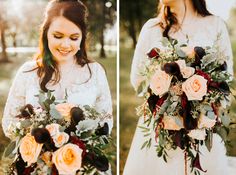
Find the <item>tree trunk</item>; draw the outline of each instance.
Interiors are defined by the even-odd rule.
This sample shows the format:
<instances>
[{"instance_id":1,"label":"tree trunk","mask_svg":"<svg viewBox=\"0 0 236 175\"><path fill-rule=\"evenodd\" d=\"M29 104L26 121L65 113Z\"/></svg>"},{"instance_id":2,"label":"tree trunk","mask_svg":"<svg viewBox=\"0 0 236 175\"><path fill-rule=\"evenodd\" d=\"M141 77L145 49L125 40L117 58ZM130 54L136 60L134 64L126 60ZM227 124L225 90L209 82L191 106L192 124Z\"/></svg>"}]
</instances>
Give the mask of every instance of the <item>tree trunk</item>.
<instances>
[{"instance_id":1,"label":"tree trunk","mask_svg":"<svg viewBox=\"0 0 236 175\"><path fill-rule=\"evenodd\" d=\"M0 32L1 37L0 35L1 41L2 51L1 55L0 62L9 62L6 50L6 45L5 34L5 30L4 26L2 26Z\"/></svg>"},{"instance_id":2,"label":"tree trunk","mask_svg":"<svg viewBox=\"0 0 236 175\"><path fill-rule=\"evenodd\" d=\"M101 43L100 57L102 58L106 58L106 55L104 47L105 43L104 42L104 35L105 25L106 11L106 5L105 7L106 0L103 0L103 12L102 16L103 15L102 19L102 23L101 26L102 24L101 30L100 45Z\"/></svg>"}]
</instances>

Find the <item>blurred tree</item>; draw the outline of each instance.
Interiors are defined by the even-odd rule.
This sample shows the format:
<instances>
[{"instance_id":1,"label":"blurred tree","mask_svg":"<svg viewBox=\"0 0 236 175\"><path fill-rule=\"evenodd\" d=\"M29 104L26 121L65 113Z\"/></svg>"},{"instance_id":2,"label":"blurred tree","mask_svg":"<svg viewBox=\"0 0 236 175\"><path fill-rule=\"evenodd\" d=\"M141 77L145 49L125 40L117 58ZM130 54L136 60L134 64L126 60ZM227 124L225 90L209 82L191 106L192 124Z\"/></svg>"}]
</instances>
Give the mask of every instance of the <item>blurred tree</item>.
<instances>
[{"instance_id":1,"label":"blurred tree","mask_svg":"<svg viewBox=\"0 0 236 175\"><path fill-rule=\"evenodd\" d=\"M140 0L131 0L127 1L125 0L121 0L120 5L120 21L121 29L125 30L131 39L132 39L133 45L134 48L137 42L137 35L140 31L144 22L145 22L150 18L154 17L156 13L157 10L158 0L144 0L146 1Z\"/></svg>"},{"instance_id":2,"label":"blurred tree","mask_svg":"<svg viewBox=\"0 0 236 175\"><path fill-rule=\"evenodd\" d=\"M4 2L1 2L0 7L0 35L1 45L2 51L0 57L0 62L9 62L6 50L7 45L6 44L6 36L7 22L5 18L3 17L5 13L6 12L3 4L2 3Z\"/></svg>"},{"instance_id":3,"label":"blurred tree","mask_svg":"<svg viewBox=\"0 0 236 175\"><path fill-rule=\"evenodd\" d=\"M87 0L82 0L82 2L86 4L90 13L88 19L89 31L91 34L91 40L93 41L97 41L100 43L101 47L100 52L100 56L101 58L105 58L106 56L104 47L105 45L104 37L106 29L111 28L114 23L115 23L116 9L116 0L101 0L97 1ZM94 42L90 44L94 44L97 42Z\"/></svg>"}]
</instances>

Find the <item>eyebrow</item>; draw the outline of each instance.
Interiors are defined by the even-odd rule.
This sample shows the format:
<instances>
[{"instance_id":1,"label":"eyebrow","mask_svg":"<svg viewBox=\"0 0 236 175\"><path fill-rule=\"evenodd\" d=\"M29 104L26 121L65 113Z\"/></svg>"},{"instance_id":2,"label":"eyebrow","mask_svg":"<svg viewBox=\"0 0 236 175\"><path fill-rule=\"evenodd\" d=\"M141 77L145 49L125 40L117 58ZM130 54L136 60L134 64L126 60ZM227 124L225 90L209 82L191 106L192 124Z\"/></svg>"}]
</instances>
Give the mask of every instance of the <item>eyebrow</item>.
<instances>
[{"instance_id":1,"label":"eyebrow","mask_svg":"<svg viewBox=\"0 0 236 175\"><path fill-rule=\"evenodd\" d=\"M69 36L79 36L81 34L77 33L74 33ZM58 31L52 32L55 34L59 34L64 35L64 34Z\"/></svg>"}]
</instances>

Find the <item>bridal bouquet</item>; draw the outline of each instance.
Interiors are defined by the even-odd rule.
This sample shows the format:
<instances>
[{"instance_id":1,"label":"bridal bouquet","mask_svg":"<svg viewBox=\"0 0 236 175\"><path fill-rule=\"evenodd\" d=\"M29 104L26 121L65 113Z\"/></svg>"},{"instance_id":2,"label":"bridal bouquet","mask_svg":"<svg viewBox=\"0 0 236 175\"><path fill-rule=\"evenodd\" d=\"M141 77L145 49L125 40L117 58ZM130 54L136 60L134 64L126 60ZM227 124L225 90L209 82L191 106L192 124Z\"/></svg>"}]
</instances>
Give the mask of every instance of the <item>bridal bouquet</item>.
<instances>
[{"instance_id":1,"label":"bridal bouquet","mask_svg":"<svg viewBox=\"0 0 236 175\"><path fill-rule=\"evenodd\" d=\"M35 108L29 104L21 108L18 117L20 122L13 123L9 126L9 130L15 139L9 144L4 153L4 157L13 158L13 162L9 166L7 174L22 174L26 175L51 174L55 175L60 174L72 175L79 174L99 174L108 170L109 168L109 163L108 159L113 155L108 151L112 143L109 133L109 127L104 119L109 118L108 114L95 112L96 110L88 106L79 107L65 102L57 103L54 97L49 90L48 94L41 92L38 96L41 107Z\"/></svg>"},{"instance_id":2,"label":"bridal bouquet","mask_svg":"<svg viewBox=\"0 0 236 175\"><path fill-rule=\"evenodd\" d=\"M195 174L199 174L199 170L204 171L201 167L199 156L199 146L205 145L211 151L213 133L218 133L226 143L227 138L228 127L230 123L229 112L229 108L232 95L229 87L229 83L232 79L231 75L227 72L227 59L215 44L213 47L197 47L191 48L184 44L179 44L177 40L169 40L164 38L162 42L165 49L154 48L150 50L144 68L141 72L143 80L138 88L137 93L145 97L145 102L137 108L138 116L144 116L144 123L140 127L146 138L142 148L149 148L152 143L152 138L155 138L157 155L164 158L167 163L167 150L179 148L184 150L186 158L191 159L191 167ZM153 137L153 130L155 136Z\"/></svg>"}]
</instances>

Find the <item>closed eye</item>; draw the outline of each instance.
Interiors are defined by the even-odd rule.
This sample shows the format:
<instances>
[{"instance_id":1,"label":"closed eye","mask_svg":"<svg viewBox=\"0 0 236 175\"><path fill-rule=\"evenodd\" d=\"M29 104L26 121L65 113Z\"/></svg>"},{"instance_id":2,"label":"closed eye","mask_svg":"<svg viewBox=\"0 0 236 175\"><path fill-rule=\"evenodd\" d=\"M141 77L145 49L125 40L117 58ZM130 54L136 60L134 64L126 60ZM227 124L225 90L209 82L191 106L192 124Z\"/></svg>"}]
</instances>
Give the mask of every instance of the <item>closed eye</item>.
<instances>
[{"instance_id":1,"label":"closed eye","mask_svg":"<svg viewBox=\"0 0 236 175\"><path fill-rule=\"evenodd\" d=\"M70 37L70 39L74 41L78 40L78 37Z\"/></svg>"},{"instance_id":2,"label":"closed eye","mask_svg":"<svg viewBox=\"0 0 236 175\"><path fill-rule=\"evenodd\" d=\"M54 38L59 39L63 38L62 37L61 35L54 35Z\"/></svg>"}]
</instances>

